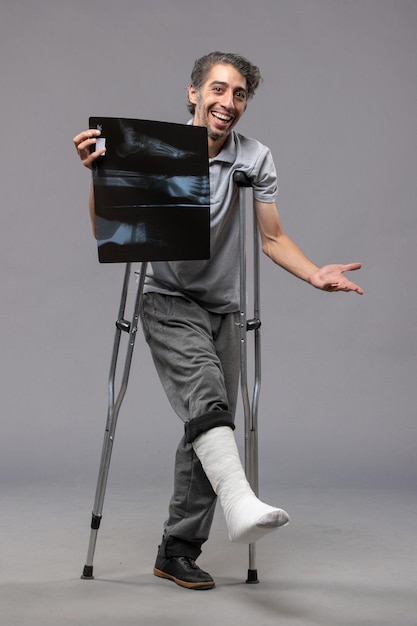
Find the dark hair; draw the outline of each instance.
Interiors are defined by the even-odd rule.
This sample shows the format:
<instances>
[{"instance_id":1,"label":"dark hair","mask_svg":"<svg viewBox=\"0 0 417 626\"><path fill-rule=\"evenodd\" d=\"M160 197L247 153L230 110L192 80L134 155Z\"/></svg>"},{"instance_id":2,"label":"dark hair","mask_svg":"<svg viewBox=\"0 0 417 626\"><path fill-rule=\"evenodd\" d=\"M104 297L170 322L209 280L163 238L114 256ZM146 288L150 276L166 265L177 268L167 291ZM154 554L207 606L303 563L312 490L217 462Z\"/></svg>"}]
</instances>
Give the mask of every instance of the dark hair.
<instances>
[{"instance_id":1,"label":"dark hair","mask_svg":"<svg viewBox=\"0 0 417 626\"><path fill-rule=\"evenodd\" d=\"M197 90L201 88L207 76L213 65L220 64L229 64L233 66L245 77L247 85L247 96L248 100L253 97L257 88L262 80L262 77L259 68L251 63L248 59L240 55L232 53L224 53L219 51L215 51L203 56L195 61L191 76L191 83ZM190 113L194 114L195 110L195 105L189 101L188 106Z\"/></svg>"}]
</instances>

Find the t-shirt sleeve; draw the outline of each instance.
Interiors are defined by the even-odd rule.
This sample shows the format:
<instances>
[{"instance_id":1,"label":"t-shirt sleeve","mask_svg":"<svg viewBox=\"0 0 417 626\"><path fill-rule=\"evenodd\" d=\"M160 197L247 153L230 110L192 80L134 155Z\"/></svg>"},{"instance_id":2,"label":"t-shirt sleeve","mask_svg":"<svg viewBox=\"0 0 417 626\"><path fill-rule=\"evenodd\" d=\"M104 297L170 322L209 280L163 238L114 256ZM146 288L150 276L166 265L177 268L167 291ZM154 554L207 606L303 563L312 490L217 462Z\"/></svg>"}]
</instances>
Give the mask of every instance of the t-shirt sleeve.
<instances>
[{"instance_id":1,"label":"t-shirt sleeve","mask_svg":"<svg viewBox=\"0 0 417 626\"><path fill-rule=\"evenodd\" d=\"M255 199L261 202L270 203L275 202L278 196L278 190L276 168L270 151L267 147L263 146L257 159L250 176L253 187L253 192Z\"/></svg>"}]
</instances>

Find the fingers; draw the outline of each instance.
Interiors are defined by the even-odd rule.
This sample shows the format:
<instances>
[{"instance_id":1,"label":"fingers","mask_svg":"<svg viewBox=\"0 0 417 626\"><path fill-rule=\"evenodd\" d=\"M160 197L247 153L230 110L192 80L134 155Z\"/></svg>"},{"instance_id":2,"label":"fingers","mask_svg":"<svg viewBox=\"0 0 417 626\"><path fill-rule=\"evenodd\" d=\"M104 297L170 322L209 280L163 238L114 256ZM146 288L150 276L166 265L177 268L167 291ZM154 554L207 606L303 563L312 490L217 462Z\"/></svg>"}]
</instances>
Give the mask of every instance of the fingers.
<instances>
[{"instance_id":1,"label":"fingers","mask_svg":"<svg viewBox=\"0 0 417 626\"><path fill-rule=\"evenodd\" d=\"M73 138L73 143L78 155L84 166L91 169L93 161L105 152L105 148L95 151L90 148L95 145L97 137L101 134L99 130L95 129L89 129L80 133Z\"/></svg>"},{"instance_id":2,"label":"fingers","mask_svg":"<svg viewBox=\"0 0 417 626\"><path fill-rule=\"evenodd\" d=\"M341 288L345 291L353 291L361 295L363 295L364 292L362 288L356 284L346 279L346 284ZM361 263L349 263L351 264L344 265L344 270L343 268L342 272L350 271L354 271L359 269L363 266L362 265Z\"/></svg>"},{"instance_id":3,"label":"fingers","mask_svg":"<svg viewBox=\"0 0 417 626\"><path fill-rule=\"evenodd\" d=\"M343 265L342 268L343 266L342 272L349 271L354 271L360 269L362 266L362 264L357 262L358 263L352 263Z\"/></svg>"},{"instance_id":4,"label":"fingers","mask_svg":"<svg viewBox=\"0 0 417 626\"><path fill-rule=\"evenodd\" d=\"M351 283L350 291L354 291L360 295L362 295L364 294L364 290L359 286L353 283Z\"/></svg>"},{"instance_id":5,"label":"fingers","mask_svg":"<svg viewBox=\"0 0 417 626\"><path fill-rule=\"evenodd\" d=\"M352 282L346 280L346 281L335 283L330 284L325 287L325 290L329 292L334 292L343 291L348 292L353 291L361 295L364 293L363 289L359 286Z\"/></svg>"},{"instance_id":6,"label":"fingers","mask_svg":"<svg viewBox=\"0 0 417 626\"><path fill-rule=\"evenodd\" d=\"M336 266L326 266L334 270L337 269L337 273L340 273L340 278L339 278L333 282L328 282L324 288L325 291L332 292L344 291L347 292L353 291L361 295L364 293L363 289L356 284L349 280L343 274L348 271L352 271L360 269L363 265L360 263L352 263ZM329 276L330 279L330 273Z\"/></svg>"}]
</instances>

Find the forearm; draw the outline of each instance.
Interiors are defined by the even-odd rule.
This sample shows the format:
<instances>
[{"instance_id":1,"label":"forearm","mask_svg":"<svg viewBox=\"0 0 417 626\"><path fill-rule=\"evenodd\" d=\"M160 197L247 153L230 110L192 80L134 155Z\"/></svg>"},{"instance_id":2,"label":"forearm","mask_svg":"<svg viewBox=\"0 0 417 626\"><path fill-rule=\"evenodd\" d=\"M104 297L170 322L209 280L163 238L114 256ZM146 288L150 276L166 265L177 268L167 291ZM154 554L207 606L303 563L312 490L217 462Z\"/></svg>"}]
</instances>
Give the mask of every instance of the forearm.
<instances>
[{"instance_id":1,"label":"forearm","mask_svg":"<svg viewBox=\"0 0 417 626\"><path fill-rule=\"evenodd\" d=\"M292 274L319 289L326 291L355 291L360 294L364 293L362 288L349 280L344 276L344 272L360 269L361 263L339 264L326 265L320 268L309 259L295 243L285 233L282 228L280 219L275 205L256 201L255 205L259 230L261 236L263 252L277 264Z\"/></svg>"},{"instance_id":2,"label":"forearm","mask_svg":"<svg viewBox=\"0 0 417 626\"><path fill-rule=\"evenodd\" d=\"M310 282L310 276L319 269L285 233L282 227L278 211L274 203L263 203L255 200L257 218L262 244L262 250L275 263L297 277L307 282Z\"/></svg>"},{"instance_id":3,"label":"forearm","mask_svg":"<svg viewBox=\"0 0 417 626\"><path fill-rule=\"evenodd\" d=\"M311 275L318 270L318 266L308 259L301 249L282 231L279 235L272 238L262 237L262 250L272 261L287 271L306 282L310 282Z\"/></svg>"}]
</instances>

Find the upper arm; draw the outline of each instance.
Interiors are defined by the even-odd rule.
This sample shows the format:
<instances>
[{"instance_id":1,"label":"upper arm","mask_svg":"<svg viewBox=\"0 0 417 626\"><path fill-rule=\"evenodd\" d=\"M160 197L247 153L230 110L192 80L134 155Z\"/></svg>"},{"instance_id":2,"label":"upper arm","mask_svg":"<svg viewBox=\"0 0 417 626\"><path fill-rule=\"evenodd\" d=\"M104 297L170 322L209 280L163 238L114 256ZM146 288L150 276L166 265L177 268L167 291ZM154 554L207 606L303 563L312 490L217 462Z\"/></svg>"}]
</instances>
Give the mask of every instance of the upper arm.
<instances>
[{"instance_id":1,"label":"upper arm","mask_svg":"<svg viewBox=\"0 0 417 626\"><path fill-rule=\"evenodd\" d=\"M263 251L266 253L270 245L276 243L280 236L284 235L284 233L277 207L275 203L267 203L256 200L254 202L257 221L261 238Z\"/></svg>"}]
</instances>

